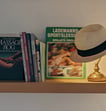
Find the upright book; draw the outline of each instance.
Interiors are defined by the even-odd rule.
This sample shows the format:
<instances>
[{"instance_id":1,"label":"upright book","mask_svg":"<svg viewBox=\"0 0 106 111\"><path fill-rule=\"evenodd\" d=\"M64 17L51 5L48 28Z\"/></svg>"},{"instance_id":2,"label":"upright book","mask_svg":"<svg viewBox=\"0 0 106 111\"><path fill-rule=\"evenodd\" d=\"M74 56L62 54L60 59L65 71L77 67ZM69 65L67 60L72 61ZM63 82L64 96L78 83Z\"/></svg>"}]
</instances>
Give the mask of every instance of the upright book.
<instances>
[{"instance_id":1,"label":"upright book","mask_svg":"<svg viewBox=\"0 0 106 111\"><path fill-rule=\"evenodd\" d=\"M25 77L23 63L22 49L20 48L22 48L21 45L21 39L20 34L0 34L0 81L25 81Z\"/></svg>"},{"instance_id":2,"label":"upright book","mask_svg":"<svg viewBox=\"0 0 106 111\"><path fill-rule=\"evenodd\" d=\"M28 52L29 63L30 69L30 82L35 82L36 81L35 78L34 66L33 55L32 48L32 44L30 43L32 43L31 39L32 41L31 36L32 38L31 33L26 33L26 39Z\"/></svg>"},{"instance_id":3,"label":"upright book","mask_svg":"<svg viewBox=\"0 0 106 111\"><path fill-rule=\"evenodd\" d=\"M22 32L21 34L21 38L22 50L23 54L22 52L24 58L23 63L24 63L25 75L25 79L28 83L29 82L31 81L30 72L31 74L30 70L30 66L28 54L28 46L27 48L28 45L26 36L26 32Z\"/></svg>"},{"instance_id":4,"label":"upright book","mask_svg":"<svg viewBox=\"0 0 106 111\"><path fill-rule=\"evenodd\" d=\"M74 41L74 37L77 31L78 31L82 28L80 27L47 27L46 30L46 76L47 80L49 77L49 79L56 78L61 78L59 79L64 78L77 79L81 79L86 77L86 72L85 63L78 63L71 60L70 56L72 51L76 50L75 48Z\"/></svg>"},{"instance_id":5,"label":"upright book","mask_svg":"<svg viewBox=\"0 0 106 111\"><path fill-rule=\"evenodd\" d=\"M36 39L35 42L36 54L37 66L37 73L39 81L38 79L38 81L41 82L42 80L41 69L41 65L40 52L40 40Z\"/></svg>"},{"instance_id":6,"label":"upright book","mask_svg":"<svg viewBox=\"0 0 106 111\"><path fill-rule=\"evenodd\" d=\"M45 46L46 46L44 42L40 41L40 61L41 73L41 77L43 83L45 80Z\"/></svg>"}]
</instances>

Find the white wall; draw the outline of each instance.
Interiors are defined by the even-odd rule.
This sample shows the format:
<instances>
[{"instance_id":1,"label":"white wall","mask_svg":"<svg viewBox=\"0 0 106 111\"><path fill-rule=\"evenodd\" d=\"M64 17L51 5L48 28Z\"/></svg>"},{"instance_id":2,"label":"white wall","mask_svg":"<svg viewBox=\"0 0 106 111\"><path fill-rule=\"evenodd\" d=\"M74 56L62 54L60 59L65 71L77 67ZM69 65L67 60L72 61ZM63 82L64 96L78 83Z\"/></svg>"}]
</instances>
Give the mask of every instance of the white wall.
<instances>
[{"instance_id":1,"label":"white wall","mask_svg":"<svg viewBox=\"0 0 106 111\"><path fill-rule=\"evenodd\" d=\"M45 41L45 27L48 26L82 26L93 23L99 23L105 26L106 28L106 0L0 0L0 32L2 33L13 32L30 31L36 34L39 38L41 40ZM92 111L105 111L106 94L37 94L9 93L0 93L0 111L35 111L57 111L55 110L62 111Z\"/></svg>"},{"instance_id":2,"label":"white wall","mask_svg":"<svg viewBox=\"0 0 106 111\"><path fill-rule=\"evenodd\" d=\"M12 93L10 94L0 94L0 111L106 111L105 103L106 101L106 95L100 94L25 94L21 93L17 94Z\"/></svg>"}]
</instances>

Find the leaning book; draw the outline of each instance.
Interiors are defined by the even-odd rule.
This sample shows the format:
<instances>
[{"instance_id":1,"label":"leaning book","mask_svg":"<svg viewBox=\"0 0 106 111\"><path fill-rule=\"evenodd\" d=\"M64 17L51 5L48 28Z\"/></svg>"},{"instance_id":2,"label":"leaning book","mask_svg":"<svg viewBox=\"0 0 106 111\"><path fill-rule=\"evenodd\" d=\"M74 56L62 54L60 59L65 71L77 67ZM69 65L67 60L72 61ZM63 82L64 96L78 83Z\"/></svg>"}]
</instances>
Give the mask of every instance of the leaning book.
<instances>
[{"instance_id":1,"label":"leaning book","mask_svg":"<svg viewBox=\"0 0 106 111\"><path fill-rule=\"evenodd\" d=\"M23 60L21 43L21 39L20 34L16 33L18 34L12 34L14 33L10 34L10 33L8 34L0 34L0 81L25 81L24 69L23 64Z\"/></svg>"},{"instance_id":2,"label":"leaning book","mask_svg":"<svg viewBox=\"0 0 106 111\"><path fill-rule=\"evenodd\" d=\"M46 79L57 79L55 78L59 79L63 78L63 79L67 78L68 79L84 79L86 76L86 67L85 63L78 63L71 60L70 55L71 57L71 52L76 50L75 47L74 40L75 34L82 28L80 27L47 27L46 30L46 76L45 74Z\"/></svg>"}]
</instances>

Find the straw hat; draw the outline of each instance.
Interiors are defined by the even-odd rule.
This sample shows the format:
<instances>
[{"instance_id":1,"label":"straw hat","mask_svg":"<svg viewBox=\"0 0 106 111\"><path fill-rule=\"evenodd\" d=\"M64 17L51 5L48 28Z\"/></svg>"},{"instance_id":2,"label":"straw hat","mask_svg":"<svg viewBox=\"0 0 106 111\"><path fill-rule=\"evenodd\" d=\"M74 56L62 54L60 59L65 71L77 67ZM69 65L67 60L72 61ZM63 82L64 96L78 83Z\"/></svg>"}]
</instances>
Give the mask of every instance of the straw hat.
<instances>
[{"instance_id":1,"label":"straw hat","mask_svg":"<svg viewBox=\"0 0 106 111\"><path fill-rule=\"evenodd\" d=\"M96 59L105 55L106 55L106 30L102 25L98 24L92 24L87 26L86 26L82 28L79 32L76 33L75 38L75 43L77 50L73 51L71 57L72 60L76 62L88 62Z\"/></svg>"}]
</instances>

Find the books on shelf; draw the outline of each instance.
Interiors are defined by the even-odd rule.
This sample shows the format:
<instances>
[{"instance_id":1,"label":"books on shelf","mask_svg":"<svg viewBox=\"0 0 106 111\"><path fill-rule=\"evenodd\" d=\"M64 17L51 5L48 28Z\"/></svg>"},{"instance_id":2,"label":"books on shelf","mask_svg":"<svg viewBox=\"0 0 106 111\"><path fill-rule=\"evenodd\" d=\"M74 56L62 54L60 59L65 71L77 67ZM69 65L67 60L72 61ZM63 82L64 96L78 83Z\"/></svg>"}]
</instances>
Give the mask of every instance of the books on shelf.
<instances>
[{"instance_id":1,"label":"books on shelf","mask_svg":"<svg viewBox=\"0 0 106 111\"><path fill-rule=\"evenodd\" d=\"M40 41L38 37L37 37L32 33L27 32L23 32L12 34L0 34L0 80L6 81L10 80L11 81L16 81L35 82L44 82L46 78L47 79L52 79L56 78L63 79L69 78L67 79L81 79L86 77L86 67L85 63L77 63L71 60L70 56L72 51L77 50L75 49L74 38L75 34L82 28L80 27L47 27L46 30L46 43Z\"/></svg>"},{"instance_id":2,"label":"books on shelf","mask_svg":"<svg viewBox=\"0 0 106 111\"><path fill-rule=\"evenodd\" d=\"M62 78L66 79L64 78L73 79L81 79L86 77L85 64L86 63L79 63L72 61L70 57L71 53L71 51L77 50L75 49L74 38L74 37L77 32L78 31L82 28L80 27L47 27L46 30L46 79L52 79L57 78L61 79Z\"/></svg>"},{"instance_id":3,"label":"books on shelf","mask_svg":"<svg viewBox=\"0 0 106 111\"><path fill-rule=\"evenodd\" d=\"M34 34L25 32L22 32L22 37L23 51L24 59L25 63L24 66L26 70L26 81L31 82L42 82L43 79L41 78L43 77L41 71L42 73L43 68L42 70L41 65L42 59L40 53L41 47L40 42L42 41L38 40L38 39ZM45 55L44 53L43 55Z\"/></svg>"},{"instance_id":4,"label":"books on shelf","mask_svg":"<svg viewBox=\"0 0 106 111\"><path fill-rule=\"evenodd\" d=\"M0 81L17 81L34 82L44 81L44 76L43 77L42 73L44 74L44 66L40 65L43 64L44 64L44 60L45 52L43 46L46 43L41 42L34 34L25 32L21 32L21 33L4 34L0 34ZM43 56L40 55L42 54Z\"/></svg>"}]
</instances>

